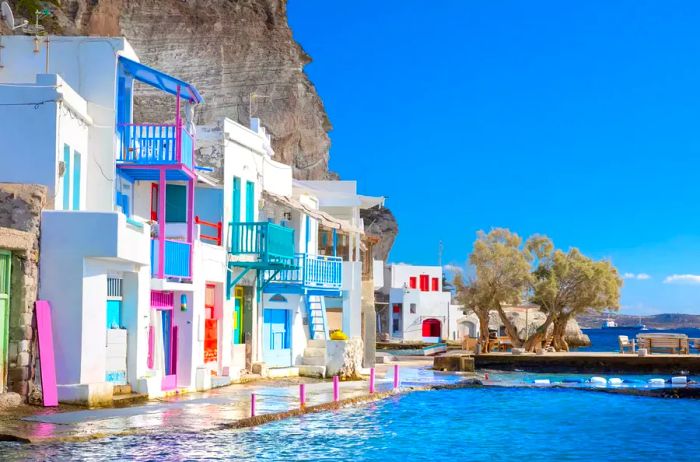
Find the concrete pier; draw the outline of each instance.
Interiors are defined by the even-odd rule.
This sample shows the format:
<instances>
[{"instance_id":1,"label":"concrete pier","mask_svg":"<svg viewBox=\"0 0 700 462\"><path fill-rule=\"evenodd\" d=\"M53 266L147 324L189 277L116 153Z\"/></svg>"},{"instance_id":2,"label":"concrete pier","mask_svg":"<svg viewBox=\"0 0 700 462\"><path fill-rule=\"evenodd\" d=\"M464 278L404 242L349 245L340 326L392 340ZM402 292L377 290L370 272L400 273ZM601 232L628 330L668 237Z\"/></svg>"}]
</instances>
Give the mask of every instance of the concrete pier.
<instances>
[{"instance_id":1,"label":"concrete pier","mask_svg":"<svg viewBox=\"0 0 700 462\"><path fill-rule=\"evenodd\" d=\"M528 354L516 355L509 353L489 353L475 356L475 365L476 369L519 370L537 372L567 372L590 373L634 373L645 374L662 373L671 374L686 371L691 374L700 374L700 355L685 355L655 354L643 357L632 354L581 352L570 353L547 353L543 355Z\"/></svg>"}]
</instances>

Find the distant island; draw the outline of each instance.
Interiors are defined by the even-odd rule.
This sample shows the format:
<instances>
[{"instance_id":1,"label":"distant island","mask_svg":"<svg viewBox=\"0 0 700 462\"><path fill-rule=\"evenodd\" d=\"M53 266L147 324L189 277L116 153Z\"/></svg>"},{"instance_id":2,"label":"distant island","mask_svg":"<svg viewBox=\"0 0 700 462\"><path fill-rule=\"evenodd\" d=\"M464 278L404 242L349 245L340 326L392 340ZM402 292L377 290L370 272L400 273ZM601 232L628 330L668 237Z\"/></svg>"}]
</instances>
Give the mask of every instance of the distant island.
<instances>
[{"instance_id":1,"label":"distant island","mask_svg":"<svg viewBox=\"0 0 700 462\"><path fill-rule=\"evenodd\" d=\"M577 316L577 321L582 329L600 328L604 321L610 318L614 320L618 326L625 327L632 327L643 324L649 328L654 329L696 328L700 328L700 315L696 315L675 313L669 313L647 316L630 315L620 314L597 314Z\"/></svg>"}]
</instances>

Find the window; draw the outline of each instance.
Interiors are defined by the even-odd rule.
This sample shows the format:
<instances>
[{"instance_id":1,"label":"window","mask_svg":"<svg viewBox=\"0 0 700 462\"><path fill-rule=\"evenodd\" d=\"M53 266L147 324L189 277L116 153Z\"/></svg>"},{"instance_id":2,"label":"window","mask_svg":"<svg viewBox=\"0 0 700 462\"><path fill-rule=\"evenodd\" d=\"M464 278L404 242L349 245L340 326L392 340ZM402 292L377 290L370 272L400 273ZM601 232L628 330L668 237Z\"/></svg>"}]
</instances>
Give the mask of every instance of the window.
<instances>
[{"instance_id":1,"label":"window","mask_svg":"<svg viewBox=\"0 0 700 462\"><path fill-rule=\"evenodd\" d=\"M66 144L64 144L64 151L63 160L64 164L63 189L63 210L70 210L71 175L71 152L70 147Z\"/></svg>"},{"instance_id":2,"label":"window","mask_svg":"<svg viewBox=\"0 0 700 462\"><path fill-rule=\"evenodd\" d=\"M415 303L411 303L410 306L410 313L412 314L416 314L417 310L416 304Z\"/></svg>"},{"instance_id":3,"label":"window","mask_svg":"<svg viewBox=\"0 0 700 462\"><path fill-rule=\"evenodd\" d=\"M439 291L439 279L437 278L432 278L432 286L431 290L434 291Z\"/></svg>"},{"instance_id":4,"label":"window","mask_svg":"<svg viewBox=\"0 0 700 462\"><path fill-rule=\"evenodd\" d=\"M256 207L255 204L255 184L250 181L246 181L246 208L245 212L246 216L246 222L254 222L255 212Z\"/></svg>"},{"instance_id":5,"label":"window","mask_svg":"<svg viewBox=\"0 0 700 462\"><path fill-rule=\"evenodd\" d=\"M232 222L241 222L241 209L240 211L241 203L241 180L237 177L233 177L233 213Z\"/></svg>"},{"instance_id":6,"label":"window","mask_svg":"<svg viewBox=\"0 0 700 462\"><path fill-rule=\"evenodd\" d=\"M81 170L81 154L77 152L74 152L73 161L73 196L72 200L73 210L80 210L80 204Z\"/></svg>"},{"instance_id":7,"label":"window","mask_svg":"<svg viewBox=\"0 0 700 462\"><path fill-rule=\"evenodd\" d=\"M409 287L412 289L416 289L417 287L417 278L414 276L409 278Z\"/></svg>"},{"instance_id":8,"label":"window","mask_svg":"<svg viewBox=\"0 0 700 462\"><path fill-rule=\"evenodd\" d=\"M122 297L122 284L123 282L121 278L111 277L107 277L107 305L106 328L109 329L117 329L121 327L121 315L123 298Z\"/></svg>"},{"instance_id":9,"label":"window","mask_svg":"<svg viewBox=\"0 0 700 462\"><path fill-rule=\"evenodd\" d=\"M420 275L420 290L423 291L428 291L429 289L429 275Z\"/></svg>"}]
</instances>

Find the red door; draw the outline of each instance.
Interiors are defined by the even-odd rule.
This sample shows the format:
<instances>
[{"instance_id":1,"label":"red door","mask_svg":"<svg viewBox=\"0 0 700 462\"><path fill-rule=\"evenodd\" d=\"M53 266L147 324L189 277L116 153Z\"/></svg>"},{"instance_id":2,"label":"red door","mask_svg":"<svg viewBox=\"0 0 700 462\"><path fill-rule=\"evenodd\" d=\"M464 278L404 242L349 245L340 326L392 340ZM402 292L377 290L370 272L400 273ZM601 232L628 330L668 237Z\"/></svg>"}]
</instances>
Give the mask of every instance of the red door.
<instances>
[{"instance_id":1,"label":"red door","mask_svg":"<svg viewBox=\"0 0 700 462\"><path fill-rule=\"evenodd\" d=\"M441 337L441 322L436 319L427 319L423 321L422 328L422 337Z\"/></svg>"}]
</instances>

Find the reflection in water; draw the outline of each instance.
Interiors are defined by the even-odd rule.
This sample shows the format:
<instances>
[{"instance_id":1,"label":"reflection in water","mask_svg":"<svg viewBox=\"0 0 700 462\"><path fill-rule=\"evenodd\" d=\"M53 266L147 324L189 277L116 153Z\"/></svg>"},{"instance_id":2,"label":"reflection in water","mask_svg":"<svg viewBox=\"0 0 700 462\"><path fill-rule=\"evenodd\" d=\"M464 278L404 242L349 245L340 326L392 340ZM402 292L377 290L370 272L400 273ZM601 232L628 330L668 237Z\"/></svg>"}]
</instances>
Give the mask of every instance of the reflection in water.
<instances>
[{"instance_id":1,"label":"reflection in water","mask_svg":"<svg viewBox=\"0 0 700 462\"><path fill-rule=\"evenodd\" d=\"M432 461L448 456L455 460L541 460L545 457L550 460L588 461L613 459L620 461L659 460L672 454L675 460L692 460L696 455L697 417L700 413L700 402L691 400L668 400L593 393L564 389L477 388L411 393L363 406L280 421L245 430L219 430L194 433L166 427L153 434L110 438L79 443L28 445L0 442L0 460L191 460L195 459L285 461L301 460ZM663 431L644 431L642 445L638 426L631 424L639 421L663 423Z\"/></svg>"}]
</instances>

